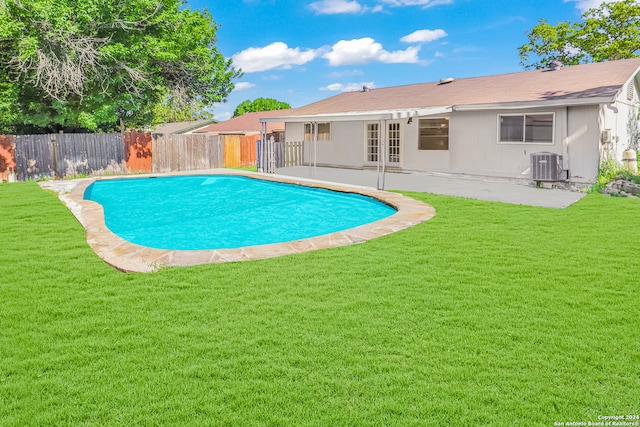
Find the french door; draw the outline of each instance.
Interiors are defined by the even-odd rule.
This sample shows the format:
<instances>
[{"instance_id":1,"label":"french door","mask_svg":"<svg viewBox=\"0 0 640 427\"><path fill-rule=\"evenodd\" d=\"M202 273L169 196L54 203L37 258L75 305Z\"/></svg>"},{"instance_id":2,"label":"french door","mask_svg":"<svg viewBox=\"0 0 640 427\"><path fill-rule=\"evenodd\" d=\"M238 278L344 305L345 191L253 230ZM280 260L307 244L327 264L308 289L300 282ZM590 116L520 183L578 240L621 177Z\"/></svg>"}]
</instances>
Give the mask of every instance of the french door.
<instances>
[{"instance_id":1,"label":"french door","mask_svg":"<svg viewBox=\"0 0 640 427\"><path fill-rule=\"evenodd\" d=\"M399 166L400 162L401 148L401 127L400 122L387 122L387 161L389 165L394 166Z\"/></svg>"},{"instance_id":2,"label":"french door","mask_svg":"<svg viewBox=\"0 0 640 427\"><path fill-rule=\"evenodd\" d=\"M376 163L381 160L379 156L386 152L385 163L391 166L399 166L401 157L401 122L386 122L386 128L383 127L383 132L380 132L380 122L370 122L366 124L366 161L369 163ZM382 148L379 141L386 141L386 147Z\"/></svg>"}]
</instances>

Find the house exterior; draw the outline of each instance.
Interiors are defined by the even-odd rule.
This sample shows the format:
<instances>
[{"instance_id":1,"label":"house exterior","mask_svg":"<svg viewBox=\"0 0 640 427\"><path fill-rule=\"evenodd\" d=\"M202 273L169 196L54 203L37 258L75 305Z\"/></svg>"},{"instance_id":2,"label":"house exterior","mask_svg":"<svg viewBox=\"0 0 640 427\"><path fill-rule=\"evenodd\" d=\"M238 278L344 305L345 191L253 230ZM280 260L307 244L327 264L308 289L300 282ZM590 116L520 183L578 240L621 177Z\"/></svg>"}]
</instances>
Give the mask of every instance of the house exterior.
<instances>
[{"instance_id":1,"label":"house exterior","mask_svg":"<svg viewBox=\"0 0 640 427\"><path fill-rule=\"evenodd\" d=\"M557 178L539 180L590 183L596 181L599 162L610 157L621 161L623 151L629 147L638 148L638 117L640 78L640 58L563 67L558 64L550 69L463 79L446 79L436 82L358 91L342 94L288 111L286 116L272 117L263 114L262 122L284 121L286 141L305 141L305 161L319 165L352 168L384 167L398 170L455 173L533 180L540 178L537 161L549 154L559 162Z\"/></svg>"}]
</instances>

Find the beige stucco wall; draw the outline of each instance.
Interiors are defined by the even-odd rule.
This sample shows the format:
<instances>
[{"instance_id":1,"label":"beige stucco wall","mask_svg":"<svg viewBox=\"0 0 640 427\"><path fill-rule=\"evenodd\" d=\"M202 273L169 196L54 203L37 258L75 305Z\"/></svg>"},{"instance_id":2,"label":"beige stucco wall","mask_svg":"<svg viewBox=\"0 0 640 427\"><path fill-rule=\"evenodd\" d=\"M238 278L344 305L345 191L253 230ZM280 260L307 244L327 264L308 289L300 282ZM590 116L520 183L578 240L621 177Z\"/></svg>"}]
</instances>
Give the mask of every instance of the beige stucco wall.
<instances>
[{"instance_id":1,"label":"beige stucco wall","mask_svg":"<svg viewBox=\"0 0 640 427\"><path fill-rule=\"evenodd\" d=\"M331 140L327 141L318 141L316 149L316 164L349 167L362 167L364 163L364 126L360 120L355 122L331 122ZM304 123L286 123L286 130L285 132L287 141L300 141L304 140ZM308 142L304 143L304 161L309 162L311 152L311 148Z\"/></svg>"},{"instance_id":2,"label":"beige stucco wall","mask_svg":"<svg viewBox=\"0 0 640 427\"><path fill-rule=\"evenodd\" d=\"M530 160L532 153L543 152L552 152L563 156L563 168L569 169L572 182L593 182L597 175L599 134L598 121L598 106L544 108L521 110L496 110L453 112L450 116L450 142L448 151L429 151L417 150L418 142L418 129L417 120L406 127L404 148L405 160L404 169L472 174L501 177L531 179ZM530 143L506 144L498 142L498 115L517 113L554 113L554 144L534 144Z\"/></svg>"},{"instance_id":3,"label":"beige stucco wall","mask_svg":"<svg viewBox=\"0 0 640 427\"><path fill-rule=\"evenodd\" d=\"M453 112L450 116L449 152L441 151L417 150L417 124L411 124L416 129L406 133L414 136L410 142L407 138L408 145L405 150L406 159L405 168L421 170L425 167L433 171L460 173L516 178L529 178L528 171L531 153L540 152L552 152L562 155L562 141L565 125L558 109L543 109L527 110L528 113L555 113L554 144L510 144L498 143L498 114L516 114L522 111L505 110Z\"/></svg>"}]
</instances>

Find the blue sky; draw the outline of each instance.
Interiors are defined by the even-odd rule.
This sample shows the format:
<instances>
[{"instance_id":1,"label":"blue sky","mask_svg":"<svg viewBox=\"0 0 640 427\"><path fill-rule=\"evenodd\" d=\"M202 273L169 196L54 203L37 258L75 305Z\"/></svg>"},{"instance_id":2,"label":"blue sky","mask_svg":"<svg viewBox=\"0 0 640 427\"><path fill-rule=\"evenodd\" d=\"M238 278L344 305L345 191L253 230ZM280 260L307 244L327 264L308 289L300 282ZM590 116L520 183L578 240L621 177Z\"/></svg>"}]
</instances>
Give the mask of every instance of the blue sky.
<instances>
[{"instance_id":1,"label":"blue sky","mask_svg":"<svg viewBox=\"0 0 640 427\"><path fill-rule=\"evenodd\" d=\"M227 120L240 102L261 97L277 99L298 107L347 91L361 89L363 85L375 88L434 81L447 77L461 78L523 71L519 64L518 47L526 43L526 32L544 18L552 24L561 21L577 21L586 9L599 5L600 0L320 0L313 1L272 0L189 0L187 5L193 9L208 9L219 26L217 48L227 58L232 58L235 66L245 71L226 103L217 105L213 110L216 120Z\"/></svg>"}]
</instances>

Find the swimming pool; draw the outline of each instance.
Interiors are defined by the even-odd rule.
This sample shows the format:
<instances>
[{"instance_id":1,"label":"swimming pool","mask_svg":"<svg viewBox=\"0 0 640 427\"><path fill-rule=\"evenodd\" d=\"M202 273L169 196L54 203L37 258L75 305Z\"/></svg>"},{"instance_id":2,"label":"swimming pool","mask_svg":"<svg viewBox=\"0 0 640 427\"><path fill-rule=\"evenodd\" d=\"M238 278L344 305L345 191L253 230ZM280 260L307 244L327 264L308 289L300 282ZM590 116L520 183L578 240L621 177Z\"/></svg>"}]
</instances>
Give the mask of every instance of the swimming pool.
<instances>
[{"instance_id":1,"label":"swimming pool","mask_svg":"<svg viewBox=\"0 0 640 427\"><path fill-rule=\"evenodd\" d=\"M38 184L44 189L56 192L62 201L85 229L87 243L103 261L123 272L153 272L162 267L180 266L257 260L355 244L397 232L429 220L437 214L433 207L425 203L398 193L383 191L371 188L324 181L226 169L215 169L199 175L189 172L175 172L168 174L98 178L84 178L73 180L59 180L43 181ZM385 218L352 228L317 236L284 242L225 249L183 250L159 249L133 243L113 233L106 225L106 212L101 204L85 198L89 193L93 196L98 184L114 181L135 181L145 178L157 179L173 176L195 176L216 178L222 175L231 175L269 182L331 190L349 195L359 194L393 207L397 211ZM148 215L146 206L142 206L134 216L129 209L124 216L139 218ZM184 196L176 204L186 205Z\"/></svg>"},{"instance_id":2,"label":"swimming pool","mask_svg":"<svg viewBox=\"0 0 640 427\"><path fill-rule=\"evenodd\" d=\"M194 175L161 177L100 180L87 187L83 198L102 204L107 228L123 239L144 247L172 250L204 250L237 248L293 241L337 232L380 220L396 213L396 209L376 199L358 194L256 179L244 176L220 175Z\"/></svg>"}]
</instances>

